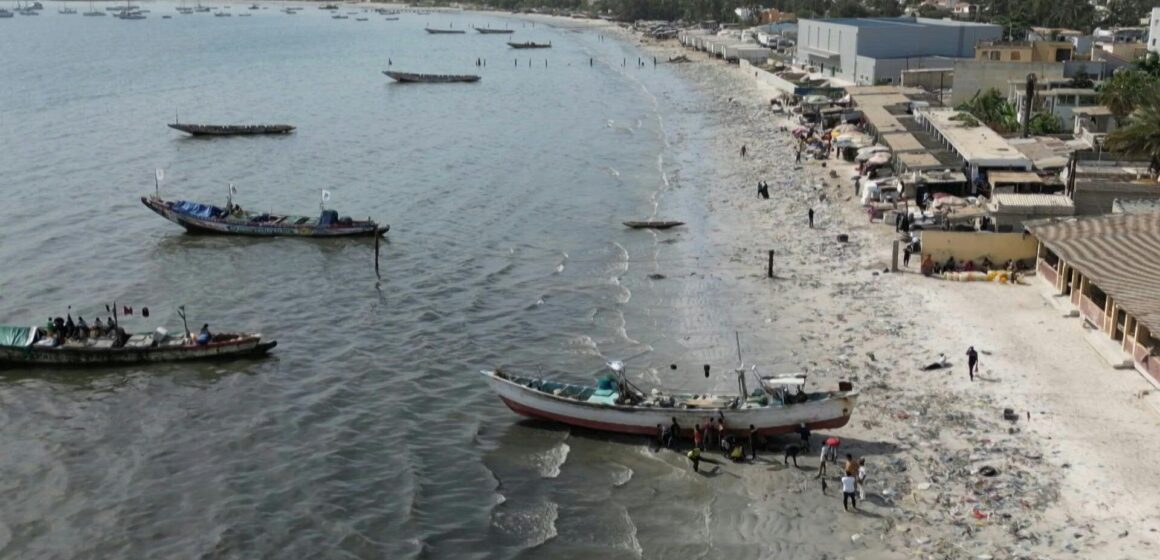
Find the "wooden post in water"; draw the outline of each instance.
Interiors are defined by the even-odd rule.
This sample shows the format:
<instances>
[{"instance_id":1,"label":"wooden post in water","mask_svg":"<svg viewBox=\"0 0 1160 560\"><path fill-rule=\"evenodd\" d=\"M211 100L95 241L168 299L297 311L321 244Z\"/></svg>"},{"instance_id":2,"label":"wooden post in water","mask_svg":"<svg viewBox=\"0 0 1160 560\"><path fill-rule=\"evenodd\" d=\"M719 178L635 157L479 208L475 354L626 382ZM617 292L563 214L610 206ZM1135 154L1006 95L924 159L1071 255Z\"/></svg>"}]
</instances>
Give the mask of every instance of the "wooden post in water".
<instances>
[{"instance_id":1,"label":"wooden post in water","mask_svg":"<svg viewBox=\"0 0 1160 560\"><path fill-rule=\"evenodd\" d=\"M376 226L374 233L375 241L375 251L374 266L377 279L378 277L381 281L380 267L379 262L380 258L380 248L381 230Z\"/></svg>"},{"instance_id":2,"label":"wooden post in water","mask_svg":"<svg viewBox=\"0 0 1160 560\"><path fill-rule=\"evenodd\" d=\"M775 250L768 250L767 278L774 278L773 269L773 265Z\"/></svg>"}]
</instances>

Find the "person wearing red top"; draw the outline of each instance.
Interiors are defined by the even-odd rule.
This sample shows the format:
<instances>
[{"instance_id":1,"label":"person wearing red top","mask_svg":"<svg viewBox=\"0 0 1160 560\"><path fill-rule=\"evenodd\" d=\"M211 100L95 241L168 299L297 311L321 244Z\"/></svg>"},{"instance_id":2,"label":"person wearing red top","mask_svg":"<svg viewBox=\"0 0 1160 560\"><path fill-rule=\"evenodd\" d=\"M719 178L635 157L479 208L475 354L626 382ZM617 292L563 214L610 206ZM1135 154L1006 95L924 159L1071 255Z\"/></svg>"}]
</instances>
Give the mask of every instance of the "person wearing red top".
<instances>
[{"instance_id":1,"label":"person wearing red top","mask_svg":"<svg viewBox=\"0 0 1160 560\"><path fill-rule=\"evenodd\" d=\"M703 435L700 424L695 424L693 431L694 447L697 449L703 449Z\"/></svg>"}]
</instances>

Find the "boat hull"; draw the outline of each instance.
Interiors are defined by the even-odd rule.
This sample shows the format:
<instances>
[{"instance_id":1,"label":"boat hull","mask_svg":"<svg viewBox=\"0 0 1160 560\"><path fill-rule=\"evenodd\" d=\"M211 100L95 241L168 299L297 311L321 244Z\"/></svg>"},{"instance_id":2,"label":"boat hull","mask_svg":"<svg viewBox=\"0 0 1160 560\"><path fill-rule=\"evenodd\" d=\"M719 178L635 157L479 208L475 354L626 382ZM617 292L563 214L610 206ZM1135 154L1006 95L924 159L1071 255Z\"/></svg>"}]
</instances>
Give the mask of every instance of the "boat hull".
<instances>
[{"instance_id":1,"label":"boat hull","mask_svg":"<svg viewBox=\"0 0 1160 560\"><path fill-rule=\"evenodd\" d=\"M513 43L509 42L508 46L514 49L544 49L551 48L551 44L523 43Z\"/></svg>"},{"instance_id":2,"label":"boat hull","mask_svg":"<svg viewBox=\"0 0 1160 560\"><path fill-rule=\"evenodd\" d=\"M93 367L150 363L259 357L265 355L277 345L276 341L262 342L260 336L248 336L234 340L209 344L201 346L193 345L150 348L107 348L103 349L65 346L54 348L33 346L25 347L0 347L0 365L24 366Z\"/></svg>"},{"instance_id":3,"label":"boat hull","mask_svg":"<svg viewBox=\"0 0 1160 560\"><path fill-rule=\"evenodd\" d=\"M142 202L145 206L168 220L181 226L192 234L254 236L252 237L274 237L278 236L323 238L365 236L373 236L377 234L384 234L389 230L389 226L381 226L373 222L356 222L350 225L332 225L328 226L260 223L254 223L225 219L201 218L174 211L159 199L142 197Z\"/></svg>"},{"instance_id":4,"label":"boat hull","mask_svg":"<svg viewBox=\"0 0 1160 560\"><path fill-rule=\"evenodd\" d=\"M425 74L390 71L383 71L383 74L401 83L465 83L478 82L482 77L475 75L455 75L433 74Z\"/></svg>"},{"instance_id":5,"label":"boat hull","mask_svg":"<svg viewBox=\"0 0 1160 560\"><path fill-rule=\"evenodd\" d=\"M235 136L288 134L294 131L296 127L289 125L255 125L251 126L239 125L204 125L175 123L167 125L171 128L196 136Z\"/></svg>"},{"instance_id":6,"label":"boat hull","mask_svg":"<svg viewBox=\"0 0 1160 560\"><path fill-rule=\"evenodd\" d=\"M426 28L425 27L425 31L430 34L464 34L467 32L464 30L440 29Z\"/></svg>"},{"instance_id":7,"label":"boat hull","mask_svg":"<svg viewBox=\"0 0 1160 560\"><path fill-rule=\"evenodd\" d=\"M489 372L483 372L489 384L509 409L524 416L600 431L630 434L657 435L657 425L668 425L674 417L687 431L697 424L703 425L722 414L731 433L747 434L749 425L753 425L761 435L775 435L795 432L802 423L815 430L840 428L848 423L859 395L856 391L835 392L825 399L789 405L732 409L723 408L638 407L609 405L577 401L540 392Z\"/></svg>"}]
</instances>

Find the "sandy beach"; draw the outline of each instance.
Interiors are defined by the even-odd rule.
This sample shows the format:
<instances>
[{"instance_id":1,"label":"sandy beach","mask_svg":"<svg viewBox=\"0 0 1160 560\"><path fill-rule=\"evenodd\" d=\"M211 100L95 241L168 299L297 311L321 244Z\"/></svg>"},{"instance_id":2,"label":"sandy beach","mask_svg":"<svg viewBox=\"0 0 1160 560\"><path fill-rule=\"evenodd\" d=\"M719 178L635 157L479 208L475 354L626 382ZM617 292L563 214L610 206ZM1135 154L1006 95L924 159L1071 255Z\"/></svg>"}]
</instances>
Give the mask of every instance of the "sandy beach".
<instances>
[{"instance_id":1,"label":"sandy beach","mask_svg":"<svg viewBox=\"0 0 1160 560\"><path fill-rule=\"evenodd\" d=\"M798 459L801 469L785 468L774 450L753 464L719 466L731 476L706 479L722 501L745 511L708 522L721 540L706 549L803 553L820 558L1145 558L1160 551L1160 501L1149 497L1147 467L1160 461L1155 429L1160 426L1160 396L1134 371L1113 370L1085 341L1081 320L1061 317L1040 295L1045 289L1035 277L1020 286L947 282L923 278L914 267L897 274L888 273L894 231L881 223L870 224L853 193L854 166L838 160L805 162L789 174L775 174L794 153L789 121L768 109L778 92L758 83L739 68L685 49L675 42L643 40L619 28L606 28L663 60L682 53L693 60L676 69L712 102L704 110L720 131L712 141L721 168L714 183L703 185L710 225L706 241L719 255L719 272L707 271L738 297L731 315L742 332L776 331L801 342L789 357L821 386L849 377L863 393L852 424L834 433L844 440L839 452L865 458L871 474L860 513L843 513L836 478L824 496L815 475L818 451ZM970 345L980 352L981 371L973 383L967 376L965 352ZM775 250L775 279L763 277L767 250ZM585 26L576 20L529 16L550 25ZM759 200L755 186L760 179L770 183L771 200ZM922 371L941 354L946 354L950 368ZM806 227L808 209L816 211L816 228ZM1017 421L1003 420L1006 408L1016 411ZM738 265L752 266L752 273L736 274ZM849 243L837 242L837 234L849 234Z\"/></svg>"}]
</instances>

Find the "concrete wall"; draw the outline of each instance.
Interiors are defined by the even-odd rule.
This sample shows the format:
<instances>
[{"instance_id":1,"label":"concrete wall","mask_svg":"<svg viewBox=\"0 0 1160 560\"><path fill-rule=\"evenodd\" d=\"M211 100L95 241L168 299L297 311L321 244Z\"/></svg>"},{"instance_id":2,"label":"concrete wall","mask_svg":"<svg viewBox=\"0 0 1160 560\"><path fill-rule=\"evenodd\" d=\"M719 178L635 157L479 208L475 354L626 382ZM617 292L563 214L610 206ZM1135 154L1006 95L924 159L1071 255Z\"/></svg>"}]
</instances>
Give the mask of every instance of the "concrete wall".
<instances>
[{"instance_id":1,"label":"concrete wall","mask_svg":"<svg viewBox=\"0 0 1160 560\"><path fill-rule=\"evenodd\" d=\"M985 257L999 266L1009 260L1034 260L1037 254L1038 243L1034 236L1016 233L958 232L954 231L924 230L921 239L922 253L931 255L935 262L943 262L953 255L956 261L971 260L978 263Z\"/></svg>"},{"instance_id":2,"label":"concrete wall","mask_svg":"<svg viewBox=\"0 0 1160 560\"><path fill-rule=\"evenodd\" d=\"M950 69L953 65L953 60L942 57L917 57L881 59L859 56L856 63L857 73L856 83L863 85L876 85L889 80L890 85L900 85L902 72L907 70L935 68ZM948 79L945 83L946 88L951 87L952 81Z\"/></svg>"},{"instance_id":3,"label":"concrete wall","mask_svg":"<svg viewBox=\"0 0 1160 560\"><path fill-rule=\"evenodd\" d=\"M740 66L742 70L751 73L757 82L771 86L784 93L793 94L796 84L781 78L774 74L757 67L745 60L740 60Z\"/></svg>"},{"instance_id":4,"label":"concrete wall","mask_svg":"<svg viewBox=\"0 0 1160 560\"><path fill-rule=\"evenodd\" d=\"M957 60L954 64L954 73L955 79L950 105L957 105L970 99L978 92L993 88L1003 93L1008 92L1009 80L1024 80L1028 74L1033 73L1040 79L1064 79L1065 64L1059 63L1037 63L1001 62L970 60Z\"/></svg>"},{"instance_id":5,"label":"concrete wall","mask_svg":"<svg viewBox=\"0 0 1160 560\"><path fill-rule=\"evenodd\" d=\"M933 69L929 70L914 70L901 72L902 87L917 87L924 88L930 91L944 89L948 89L953 86L954 80L954 73L953 69L948 69L936 70Z\"/></svg>"},{"instance_id":6,"label":"concrete wall","mask_svg":"<svg viewBox=\"0 0 1160 560\"><path fill-rule=\"evenodd\" d=\"M1084 183L1077 181L1073 197L1076 215L1100 215L1111 213L1114 200L1160 200L1160 184L1103 182L1099 183Z\"/></svg>"},{"instance_id":7,"label":"concrete wall","mask_svg":"<svg viewBox=\"0 0 1160 560\"><path fill-rule=\"evenodd\" d=\"M896 58L914 56L974 57L976 44L981 41L996 40L1002 38L1002 27L997 25L949 25L937 20L928 20L920 19L918 23L862 28L857 37L858 55L874 58Z\"/></svg>"},{"instance_id":8,"label":"concrete wall","mask_svg":"<svg viewBox=\"0 0 1160 560\"><path fill-rule=\"evenodd\" d=\"M817 58L809 56L809 49L814 49L838 54L838 67L834 68L832 61L825 64L823 74L854 82L857 49L857 38L860 28L848 25L828 23L824 20L801 20L799 23L796 61L800 64L814 64L818 62Z\"/></svg>"}]
</instances>

